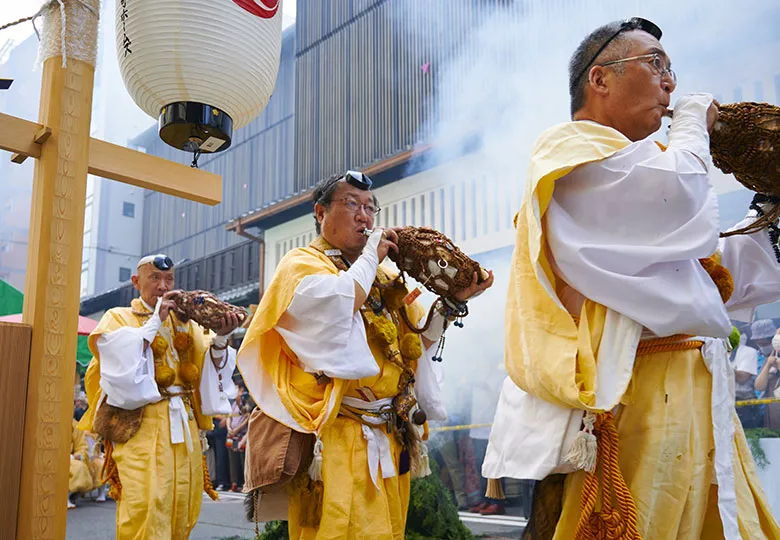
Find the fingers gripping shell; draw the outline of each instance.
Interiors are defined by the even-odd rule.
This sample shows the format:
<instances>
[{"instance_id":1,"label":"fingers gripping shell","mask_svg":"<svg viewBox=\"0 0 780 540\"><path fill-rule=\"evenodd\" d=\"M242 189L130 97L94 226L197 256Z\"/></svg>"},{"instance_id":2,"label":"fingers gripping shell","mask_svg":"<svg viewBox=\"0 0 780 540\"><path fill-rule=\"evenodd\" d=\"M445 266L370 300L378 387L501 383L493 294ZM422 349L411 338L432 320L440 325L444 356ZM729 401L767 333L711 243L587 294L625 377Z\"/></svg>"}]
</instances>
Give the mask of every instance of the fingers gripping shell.
<instances>
[{"instance_id":1,"label":"fingers gripping shell","mask_svg":"<svg viewBox=\"0 0 780 540\"><path fill-rule=\"evenodd\" d=\"M235 313L238 317L240 323L244 321L247 315L244 309L220 300L212 293L200 290L177 292L169 297L176 305L174 310L179 318L183 320L191 319L201 326L212 331L217 331L222 328L226 314Z\"/></svg>"}]
</instances>

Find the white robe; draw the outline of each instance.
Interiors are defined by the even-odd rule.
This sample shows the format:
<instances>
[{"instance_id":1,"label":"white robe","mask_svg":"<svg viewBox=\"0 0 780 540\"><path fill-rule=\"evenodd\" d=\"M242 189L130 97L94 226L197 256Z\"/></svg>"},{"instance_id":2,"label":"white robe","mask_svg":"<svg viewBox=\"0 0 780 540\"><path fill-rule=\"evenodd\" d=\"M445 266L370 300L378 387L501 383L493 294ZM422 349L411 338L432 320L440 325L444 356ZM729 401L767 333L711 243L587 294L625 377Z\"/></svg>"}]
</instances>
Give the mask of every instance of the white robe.
<instances>
[{"instance_id":1,"label":"white robe","mask_svg":"<svg viewBox=\"0 0 780 540\"><path fill-rule=\"evenodd\" d=\"M780 271L766 231L720 239L717 200L707 175L708 154L700 159L688 151L671 146L664 152L651 140L636 141L607 159L580 166L558 181L545 217L545 230L554 271L567 285L560 297L569 312L578 316L584 298L591 298L643 328L645 337L685 334L722 338L728 336L732 327L728 317L749 316L756 306L780 299ZM579 418L564 418L557 407L527 395L507 377L501 394L482 475L491 478L507 477L541 479L555 469L579 429ZM733 274L735 289L725 308L714 284L697 260L711 255L718 247L722 252L722 262ZM625 378L625 367L613 372L598 370L597 389L623 384L614 377ZM754 216L736 226L741 227Z\"/></svg>"}]
</instances>

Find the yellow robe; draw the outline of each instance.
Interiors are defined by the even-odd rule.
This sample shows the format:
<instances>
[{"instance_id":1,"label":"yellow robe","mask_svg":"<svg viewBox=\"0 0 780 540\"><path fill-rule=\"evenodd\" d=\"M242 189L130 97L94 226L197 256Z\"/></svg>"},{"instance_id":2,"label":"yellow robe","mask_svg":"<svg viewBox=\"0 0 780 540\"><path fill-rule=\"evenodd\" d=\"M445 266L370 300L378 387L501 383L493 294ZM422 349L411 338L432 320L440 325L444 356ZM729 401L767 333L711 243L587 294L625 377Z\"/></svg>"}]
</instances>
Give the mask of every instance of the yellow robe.
<instances>
[{"instance_id":1,"label":"yellow robe","mask_svg":"<svg viewBox=\"0 0 780 540\"><path fill-rule=\"evenodd\" d=\"M596 359L606 312L605 307L586 300L578 325L557 297L559 283L548 260L543 217L553 195L555 181L582 164L605 159L631 143L614 129L587 122L570 122L549 129L539 138L533 151L524 201L515 221L517 232L506 311L506 367L511 378L522 390L562 407L595 411ZM714 447L711 414L712 379L698 350L650 354L636 359L631 383L623 398L616 422L620 443L620 468L637 505L639 535L648 540L724 537L717 505L717 486L712 484ZM734 414L736 429L734 445L735 479L740 533L744 539L780 538L780 532L759 482L741 427ZM554 538L564 540L573 539L579 517L584 471L566 477L563 512Z\"/></svg>"},{"instance_id":2,"label":"yellow robe","mask_svg":"<svg viewBox=\"0 0 780 540\"><path fill-rule=\"evenodd\" d=\"M88 446L84 433L78 429L76 421L73 420L69 483L69 493L83 493L91 490L93 486L93 481L89 466ZM79 456L82 459L76 459L75 456Z\"/></svg>"},{"instance_id":3,"label":"yellow robe","mask_svg":"<svg viewBox=\"0 0 780 540\"><path fill-rule=\"evenodd\" d=\"M114 445L113 458L117 465L122 486L121 499L117 502L116 523L116 538L121 539L186 539L197 522L201 508L203 485L202 454L198 429L213 430L211 418L201 414L199 384L195 381L192 402L193 406L189 424L194 450L188 451L186 444L171 444L169 407L167 399L144 407L142 423L137 433L126 443ZM96 345L99 336L125 326L140 327L149 317L137 317L133 312L149 312L139 299L133 299L130 308L116 308L108 311L89 337L89 347L94 356L85 375L85 385L89 407L79 425L80 429L91 431L94 417L94 407L100 397L100 356ZM202 370L203 358L210 344L210 335L190 321L184 325L172 314L162 324L174 333L174 325L178 330L188 332L191 338L192 346L189 352L190 359ZM175 385L184 386L177 373Z\"/></svg>"},{"instance_id":4,"label":"yellow robe","mask_svg":"<svg viewBox=\"0 0 780 540\"><path fill-rule=\"evenodd\" d=\"M306 373L274 327L291 302L296 288L305 276L320 274L338 275L339 271L327 257L315 249L306 247L293 250L282 259L261 301L239 352L239 367L251 392L251 380L257 380L258 365L271 376L278 396L290 414L306 430L319 433L323 444L322 469L324 491L322 519L318 529L299 527L301 507L300 490L292 489L289 498L288 518L290 539L403 539L410 494L410 474L383 479L378 491L371 480L367 458L367 445L358 422L335 414L343 396L362 398L354 389L369 387L378 399L397 395L401 369L385 360L382 350L370 340L371 350L380 368L380 374L374 377L352 381L336 379L326 385L319 385L312 374ZM401 448L393 437L389 437L395 466L398 471ZM409 315L414 324L421 318L422 307L414 303ZM259 353L256 359L245 360L244 352L250 349ZM328 404L333 399L334 409L329 409Z\"/></svg>"}]
</instances>

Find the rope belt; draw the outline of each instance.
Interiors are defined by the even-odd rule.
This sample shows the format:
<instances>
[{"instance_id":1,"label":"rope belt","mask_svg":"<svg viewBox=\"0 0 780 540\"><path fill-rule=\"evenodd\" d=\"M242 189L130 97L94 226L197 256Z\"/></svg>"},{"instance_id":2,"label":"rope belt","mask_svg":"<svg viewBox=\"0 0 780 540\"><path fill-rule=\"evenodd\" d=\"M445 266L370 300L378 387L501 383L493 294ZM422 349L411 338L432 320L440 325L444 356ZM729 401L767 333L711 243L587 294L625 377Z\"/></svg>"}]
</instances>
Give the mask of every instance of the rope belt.
<instances>
[{"instance_id":1,"label":"rope belt","mask_svg":"<svg viewBox=\"0 0 780 540\"><path fill-rule=\"evenodd\" d=\"M690 335L676 334L668 337L647 339L639 342L636 354L637 357L661 352L674 352L688 350L700 349L705 345L703 341L695 339Z\"/></svg>"},{"instance_id":2,"label":"rope belt","mask_svg":"<svg viewBox=\"0 0 780 540\"><path fill-rule=\"evenodd\" d=\"M385 398L370 402L355 398L344 397L338 415L352 419L361 424L363 436L367 443L367 456L369 469L373 483L379 491L379 470L381 465L382 478L390 478L397 475L391 449L389 435L395 433L397 416L393 407L393 398Z\"/></svg>"},{"instance_id":3,"label":"rope belt","mask_svg":"<svg viewBox=\"0 0 780 540\"><path fill-rule=\"evenodd\" d=\"M192 406L191 402L192 390L177 386L170 386L162 392L163 398L169 400L169 411L171 442L173 444L186 443L188 451L192 452L194 448L191 433L189 427L189 420L193 418Z\"/></svg>"}]
</instances>

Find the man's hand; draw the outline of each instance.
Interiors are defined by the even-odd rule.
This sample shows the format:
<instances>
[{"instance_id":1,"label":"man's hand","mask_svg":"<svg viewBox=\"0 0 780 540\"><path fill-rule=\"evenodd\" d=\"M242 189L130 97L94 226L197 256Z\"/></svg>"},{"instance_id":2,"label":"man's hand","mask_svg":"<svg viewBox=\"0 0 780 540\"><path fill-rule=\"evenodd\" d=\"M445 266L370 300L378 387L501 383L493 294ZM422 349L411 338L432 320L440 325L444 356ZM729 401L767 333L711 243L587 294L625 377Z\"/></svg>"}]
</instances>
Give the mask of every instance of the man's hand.
<instances>
[{"instance_id":1,"label":"man's hand","mask_svg":"<svg viewBox=\"0 0 780 540\"><path fill-rule=\"evenodd\" d=\"M225 336L229 334L241 325L241 321L236 313L230 312L231 313L226 313L223 319L222 326L216 334L220 336Z\"/></svg>"},{"instance_id":2,"label":"man's hand","mask_svg":"<svg viewBox=\"0 0 780 540\"><path fill-rule=\"evenodd\" d=\"M162 296L160 309L159 314L161 320L164 321L169 317L170 310L174 309L176 305L174 301L169 298L176 293L180 293L183 291L169 291Z\"/></svg>"},{"instance_id":3,"label":"man's hand","mask_svg":"<svg viewBox=\"0 0 780 540\"><path fill-rule=\"evenodd\" d=\"M478 276L477 272L474 272L472 281L469 287L456 294L455 297L458 301L465 301L479 294L480 294L493 285L494 280L493 271L488 271L489 277L483 282L478 284Z\"/></svg>"},{"instance_id":4,"label":"man's hand","mask_svg":"<svg viewBox=\"0 0 780 540\"><path fill-rule=\"evenodd\" d=\"M719 117L719 110L720 103L716 100L714 98L707 111L707 125L708 133L711 134L717 121Z\"/></svg>"},{"instance_id":5,"label":"man's hand","mask_svg":"<svg viewBox=\"0 0 780 540\"><path fill-rule=\"evenodd\" d=\"M383 235L377 248L378 260L379 258L380 264L388 254L391 251L398 253L397 243L398 241L398 235L395 230L387 228L382 228Z\"/></svg>"}]
</instances>

